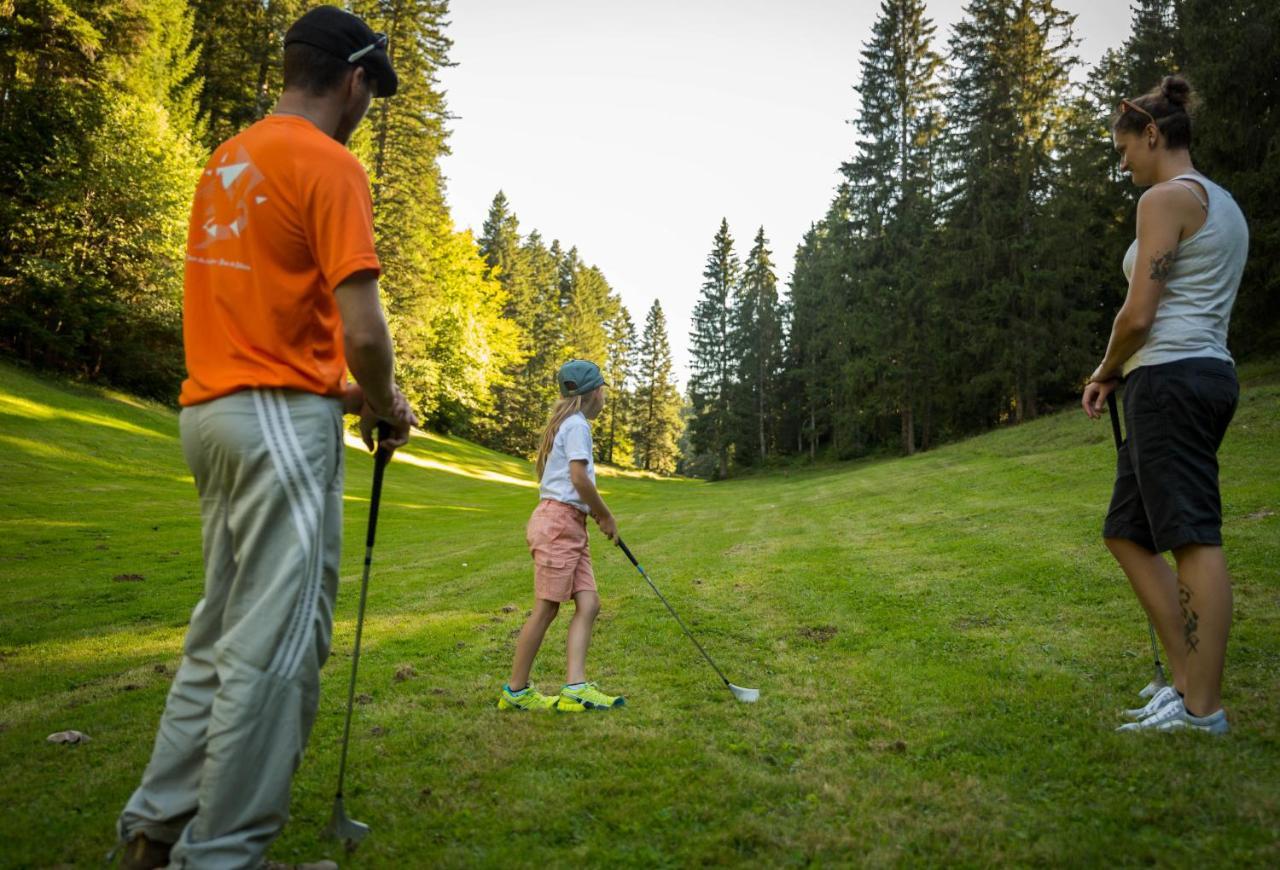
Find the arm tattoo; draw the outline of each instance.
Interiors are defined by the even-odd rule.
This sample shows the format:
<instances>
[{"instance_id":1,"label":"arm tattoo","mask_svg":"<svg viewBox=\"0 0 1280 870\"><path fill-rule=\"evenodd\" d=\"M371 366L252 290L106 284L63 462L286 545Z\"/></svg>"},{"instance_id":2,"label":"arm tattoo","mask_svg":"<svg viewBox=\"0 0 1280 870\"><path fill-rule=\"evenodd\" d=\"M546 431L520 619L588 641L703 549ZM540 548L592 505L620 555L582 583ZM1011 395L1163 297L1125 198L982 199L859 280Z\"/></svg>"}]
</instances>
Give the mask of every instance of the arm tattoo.
<instances>
[{"instance_id":1,"label":"arm tattoo","mask_svg":"<svg viewBox=\"0 0 1280 870\"><path fill-rule=\"evenodd\" d=\"M1198 614L1190 607L1192 595L1190 588L1180 584L1179 591L1179 596L1184 625L1184 636L1188 653L1193 653L1197 651L1199 639L1197 634L1198 628Z\"/></svg>"},{"instance_id":2,"label":"arm tattoo","mask_svg":"<svg viewBox=\"0 0 1280 870\"><path fill-rule=\"evenodd\" d=\"M1162 284L1166 282L1171 272L1174 259L1174 251L1169 251L1151 258L1150 275L1151 279Z\"/></svg>"}]
</instances>

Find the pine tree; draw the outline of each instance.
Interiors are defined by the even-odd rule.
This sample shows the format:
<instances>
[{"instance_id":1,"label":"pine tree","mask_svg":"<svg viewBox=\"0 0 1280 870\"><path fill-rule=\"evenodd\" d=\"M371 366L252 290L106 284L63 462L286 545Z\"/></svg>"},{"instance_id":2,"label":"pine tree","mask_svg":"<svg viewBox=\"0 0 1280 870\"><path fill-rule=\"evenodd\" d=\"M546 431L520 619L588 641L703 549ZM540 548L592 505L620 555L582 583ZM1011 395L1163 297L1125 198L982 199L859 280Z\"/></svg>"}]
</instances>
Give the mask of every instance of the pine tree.
<instances>
[{"instance_id":1,"label":"pine tree","mask_svg":"<svg viewBox=\"0 0 1280 870\"><path fill-rule=\"evenodd\" d=\"M451 65L448 54L452 44L445 32L448 4L443 0L364 0L351 6L371 27L388 35L388 54L400 80L396 96L378 101L351 143L370 171L379 257L383 265L382 286L397 352L398 376L403 389L427 424L439 429L467 432L494 412L494 395L521 356L518 328L504 314L509 302L501 282L493 279L470 234L456 231L448 211L439 160L447 154L447 104L437 79L439 71Z\"/></svg>"},{"instance_id":2,"label":"pine tree","mask_svg":"<svg viewBox=\"0 0 1280 870\"><path fill-rule=\"evenodd\" d=\"M1119 83L1122 89L1110 107L1113 111L1119 98L1132 97L1145 93L1160 82L1164 76L1180 72L1184 65L1184 51L1177 24L1178 0L1138 0L1132 7L1132 32L1123 47L1122 54L1125 60L1123 76Z\"/></svg>"},{"instance_id":3,"label":"pine tree","mask_svg":"<svg viewBox=\"0 0 1280 870\"><path fill-rule=\"evenodd\" d=\"M767 239L761 226L745 262L741 278L735 289L730 320L730 350L737 367L732 412L736 462L744 465L767 457L773 452L777 431L777 412L779 381L783 349L782 325L776 278Z\"/></svg>"},{"instance_id":4,"label":"pine tree","mask_svg":"<svg viewBox=\"0 0 1280 870\"><path fill-rule=\"evenodd\" d=\"M1179 0L1180 42L1186 49L1186 72L1202 103L1194 119L1192 155L1197 167L1232 193L1250 224L1249 256L1231 323L1230 346L1234 355L1249 356L1280 352L1280 233L1280 113L1275 109L1280 70L1280 5L1268 0Z\"/></svg>"},{"instance_id":5,"label":"pine tree","mask_svg":"<svg viewBox=\"0 0 1280 870\"><path fill-rule=\"evenodd\" d=\"M673 368L665 317L659 302L655 300L648 313L637 355L633 437L636 466L645 470L668 474L675 471L680 454L678 445L683 429L681 417L682 402L674 381Z\"/></svg>"},{"instance_id":6,"label":"pine tree","mask_svg":"<svg viewBox=\"0 0 1280 870\"><path fill-rule=\"evenodd\" d=\"M1040 395L1059 385L1050 383L1057 327L1067 303L1052 277L1037 267L1045 241L1036 232L1052 182L1055 146L1061 135L1064 99L1074 63L1073 16L1063 12L1050 0L972 0L951 39L953 73L947 98L951 182L945 288L959 355L949 363L969 377L962 394L966 429L1008 420L1018 421L1038 415Z\"/></svg>"},{"instance_id":7,"label":"pine tree","mask_svg":"<svg viewBox=\"0 0 1280 870\"><path fill-rule=\"evenodd\" d=\"M562 284L563 311L565 320L565 337L568 352L573 357L592 361L603 368L606 364L608 341L607 325L616 303L611 297L611 289L601 270L595 266L588 266L578 257L576 248L570 251L572 266L565 273L566 279Z\"/></svg>"},{"instance_id":8,"label":"pine tree","mask_svg":"<svg viewBox=\"0 0 1280 870\"><path fill-rule=\"evenodd\" d=\"M525 252L521 245L518 217L511 210L505 194L500 190L494 197L478 242L480 255L485 259L489 277L501 284L505 297L504 317L515 326L518 343L518 354L495 387L493 412L487 419L478 423L475 435L488 446L518 455L530 452L542 409L540 402L534 414L529 404L533 392L528 381L529 360L535 352L532 345L535 296L528 280Z\"/></svg>"},{"instance_id":9,"label":"pine tree","mask_svg":"<svg viewBox=\"0 0 1280 870\"><path fill-rule=\"evenodd\" d=\"M302 0L191 0L190 6L195 16L195 32L199 54L198 73L203 83L199 98L200 112L206 120L205 145L210 150L271 112L282 85L283 40L288 27L313 4Z\"/></svg>"},{"instance_id":10,"label":"pine tree","mask_svg":"<svg viewBox=\"0 0 1280 870\"><path fill-rule=\"evenodd\" d=\"M635 326L629 311L617 298L613 297L613 311L606 324L608 339L603 373L609 385L607 403L596 428L600 435L597 441L601 461L621 466L630 465L634 449L631 433L634 401L632 390L637 351Z\"/></svg>"},{"instance_id":11,"label":"pine tree","mask_svg":"<svg viewBox=\"0 0 1280 870\"><path fill-rule=\"evenodd\" d=\"M923 0L884 0L870 40L862 51L861 110L854 124L861 136L856 157L842 168L848 181L854 222L861 238L858 267L850 272L856 283L851 342L860 348L859 361L867 404L876 412L898 417L903 452L909 455L916 449L917 412L930 404L932 362L939 350L929 338L936 336L930 258L935 234L935 165L940 129L940 58L930 46L935 26L926 18Z\"/></svg>"},{"instance_id":12,"label":"pine tree","mask_svg":"<svg viewBox=\"0 0 1280 870\"><path fill-rule=\"evenodd\" d=\"M731 418L730 394L735 366L730 345L729 312L729 296L739 279L741 267L733 248L733 242L726 220L722 219L703 273L704 281L700 298L695 305L693 315L693 330L690 336L691 369L690 394L694 414L691 424L691 438L696 451L712 455L715 463L715 476L722 478L728 474Z\"/></svg>"}]
</instances>

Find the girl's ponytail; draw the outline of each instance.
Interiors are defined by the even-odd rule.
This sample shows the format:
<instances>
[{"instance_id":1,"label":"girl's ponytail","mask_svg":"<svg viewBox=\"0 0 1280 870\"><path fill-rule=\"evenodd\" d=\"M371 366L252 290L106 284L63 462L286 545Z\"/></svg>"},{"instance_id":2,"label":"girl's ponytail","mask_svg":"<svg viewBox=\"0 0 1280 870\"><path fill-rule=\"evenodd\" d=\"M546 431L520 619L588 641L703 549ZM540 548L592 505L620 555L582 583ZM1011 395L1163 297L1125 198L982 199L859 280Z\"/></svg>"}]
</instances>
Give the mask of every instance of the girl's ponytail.
<instances>
[{"instance_id":1,"label":"girl's ponytail","mask_svg":"<svg viewBox=\"0 0 1280 870\"><path fill-rule=\"evenodd\" d=\"M541 481L555 438L561 425L566 419L582 410L584 396L580 395L559 398L550 413L546 427L541 437L536 462L537 479Z\"/></svg>"}]
</instances>

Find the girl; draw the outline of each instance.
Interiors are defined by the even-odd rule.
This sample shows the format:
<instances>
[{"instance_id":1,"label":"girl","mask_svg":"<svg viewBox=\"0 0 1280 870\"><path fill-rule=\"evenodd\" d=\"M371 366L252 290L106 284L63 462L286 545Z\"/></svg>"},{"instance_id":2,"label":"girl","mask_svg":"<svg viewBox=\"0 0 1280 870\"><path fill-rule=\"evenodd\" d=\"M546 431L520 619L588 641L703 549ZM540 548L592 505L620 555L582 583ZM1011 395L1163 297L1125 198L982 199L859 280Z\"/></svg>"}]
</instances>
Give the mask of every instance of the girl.
<instances>
[{"instance_id":1,"label":"girl","mask_svg":"<svg viewBox=\"0 0 1280 870\"><path fill-rule=\"evenodd\" d=\"M1221 705L1221 684L1233 598L1221 539L1221 506L1216 453L1235 410L1239 389L1231 356L1226 345L1229 320L1247 255L1248 231L1242 212L1228 193L1196 170L1191 159L1190 87L1181 77L1171 76L1146 95L1122 102L1113 124L1113 143L1134 184L1148 189L1138 202L1136 238L1123 260L1130 290L1115 320L1105 356L1085 388L1081 403L1089 417L1098 418L1107 397L1123 379L1127 438L1119 453L1113 496L1103 530L1105 541L1157 630L1172 667L1175 685L1158 690L1146 706L1129 712L1134 721L1120 730L1195 730L1221 734L1230 728ZM1176 572L1162 556L1172 550Z\"/></svg>"},{"instance_id":2,"label":"girl","mask_svg":"<svg viewBox=\"0 0 1280 870\"><path fill-rule=\"evenodd\" d=\"M586 517L589 513L610 541L618 540L616 521L596 489L590 423L605 406L605 382L598 366L585 360L570 360L557 373L561 397L552 410L536 457L541 499L527 525L527 541L535 563L535 605L519 636L509 682L504 686L497 706L503 710L553 709L570 712L617 707L625 703L623 696L609 696L585 680L585 661L593 624L600 607L588 546ZM531 667L548 627L557 616L561 603L572 598L576 606L567 639L567 683L557 696L545 696L528 684Z\"/></svg>"}]
</instances>

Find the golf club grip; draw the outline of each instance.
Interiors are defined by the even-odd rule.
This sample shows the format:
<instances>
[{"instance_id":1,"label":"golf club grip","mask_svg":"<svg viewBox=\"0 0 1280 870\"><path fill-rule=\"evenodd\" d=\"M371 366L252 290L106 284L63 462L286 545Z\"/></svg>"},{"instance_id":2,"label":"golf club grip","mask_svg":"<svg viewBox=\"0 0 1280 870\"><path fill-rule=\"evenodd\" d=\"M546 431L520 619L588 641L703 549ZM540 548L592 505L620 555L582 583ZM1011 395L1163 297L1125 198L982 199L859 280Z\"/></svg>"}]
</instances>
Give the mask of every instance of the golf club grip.
<instances>
[{"instance_id":1,"label":"golf club grip","mask_svg":"<svg viewBox=\"0 0 1280 870\"><path fill-rule=\"evenodd\" d=\"M1123 440L1120 426L1119 417L1115 392L1113 391L1107 395L1107 403L1113 434L1115 445L1118 451L1123 445Z\"/></svg>"},{"instance_id":2,"label":"golf club grip","mask_svg":"<svg viewBox=\"0 0 1280 870\"><path fill-rule=\"evenodd\" d=\"M379 446L375 452L375 465L366 542L366 548L372 548L375 540L377 518L379 507L384 473L391 454ZM377 434L379 443L390 436L392 431L390 425L383 421L379 421L377 425Z\"/></svg>"},{"instance_id":3,"label":"golf club grip","mask_svg":"<svg viewBox=\"0 0 1280 870\"><path fill-rule=\"evenodd\" d=\"M639 568L640 566L638 562L622 539L618 537L616 542L618 547L620 547L629 560L630 560L635 567Z\"/></svg>"}]
</instances>

